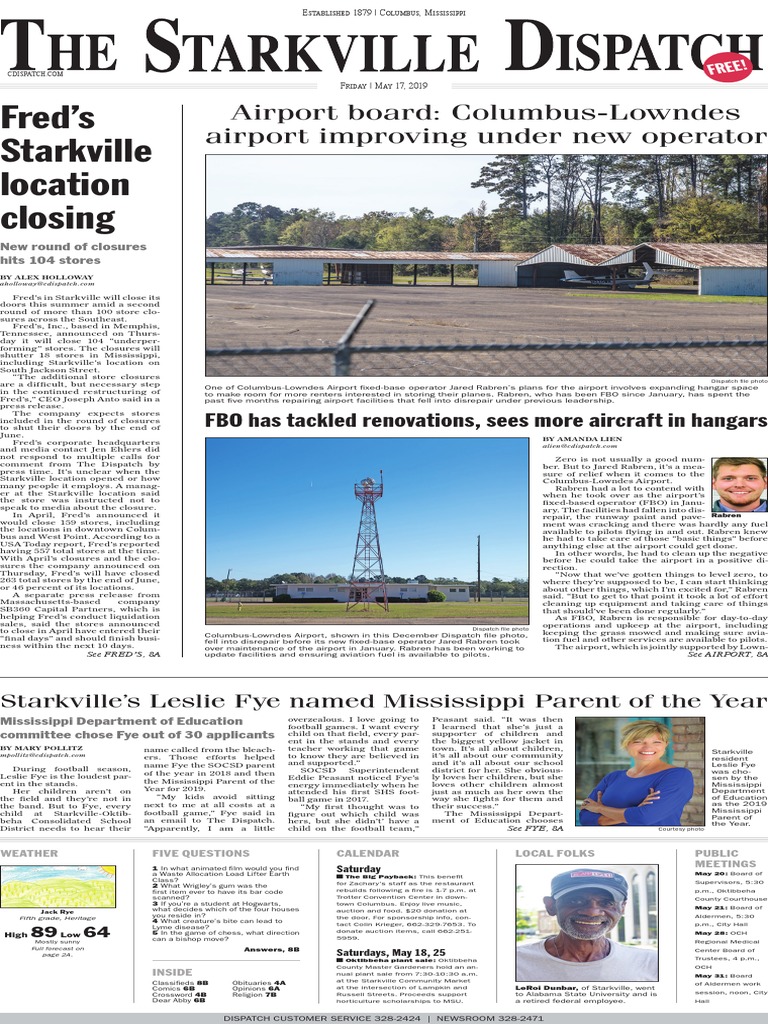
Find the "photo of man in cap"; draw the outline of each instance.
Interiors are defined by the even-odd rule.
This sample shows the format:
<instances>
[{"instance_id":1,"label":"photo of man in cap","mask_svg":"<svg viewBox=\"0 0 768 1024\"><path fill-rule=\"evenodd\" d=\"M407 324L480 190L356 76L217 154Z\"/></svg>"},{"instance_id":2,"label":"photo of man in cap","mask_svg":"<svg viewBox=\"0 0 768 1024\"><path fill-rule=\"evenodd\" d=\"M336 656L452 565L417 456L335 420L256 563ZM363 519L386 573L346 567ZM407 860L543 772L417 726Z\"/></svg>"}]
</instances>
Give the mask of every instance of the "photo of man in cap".
<instances>
[{"instance_id":1,"label":"photo of man in cap","mask_svg":"<svg viewBox=\"0 0 768 1024\"><path fill-rule=\"evenodd\" d=\"M517 946L516 981L641 981L658 981L658 959L655 950L623 945L608 935L618 924L623 915L628 894L628 884L624 876L609 869L589 866L572 868L555 876L551 883L551 895L544 897L544 905L548 915L557 918L559 932L538 941Z\"/></svg>"}]
</instances>

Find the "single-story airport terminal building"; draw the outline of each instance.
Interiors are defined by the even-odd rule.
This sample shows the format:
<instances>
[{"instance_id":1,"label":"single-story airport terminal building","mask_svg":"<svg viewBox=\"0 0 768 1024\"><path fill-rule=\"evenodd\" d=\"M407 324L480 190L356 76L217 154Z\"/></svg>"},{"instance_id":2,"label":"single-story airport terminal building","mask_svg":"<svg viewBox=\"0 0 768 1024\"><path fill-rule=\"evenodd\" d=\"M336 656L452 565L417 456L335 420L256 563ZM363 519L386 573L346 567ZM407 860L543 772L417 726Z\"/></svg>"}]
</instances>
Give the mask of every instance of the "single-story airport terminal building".
<instances>
[{"instance_id":1,"label":"single-story airport terminal building","mask_svg":"<svg viewBox=\"0 0 768 1024\"><path fill-rule=\"evenodd\" d=\"M437 252L324 249L285 247L221 247L206 249L206 264L210 272L210 284L216 283L216 265L225 264L241 268L237 274L230 271L225 280L246 283L248 268L267 264L271 269L262 280L273 285L320 285L331 280L331 274L342 284L376 286L393 285L395 266L412 266L412 284L417 284L420 266L448 266L452 285L456 266L476 267L478 287L565 288L592 284L617 290L633 279L628 270L649 265L654 272L675 269L697 271L699 295L760 296L768 295L768 252L764 244L696 243L653 243L632 246L555 244L537 253L494 252ZM582 278L575 283L566 279L566 270Z\"/></svg>"}]
</instances>

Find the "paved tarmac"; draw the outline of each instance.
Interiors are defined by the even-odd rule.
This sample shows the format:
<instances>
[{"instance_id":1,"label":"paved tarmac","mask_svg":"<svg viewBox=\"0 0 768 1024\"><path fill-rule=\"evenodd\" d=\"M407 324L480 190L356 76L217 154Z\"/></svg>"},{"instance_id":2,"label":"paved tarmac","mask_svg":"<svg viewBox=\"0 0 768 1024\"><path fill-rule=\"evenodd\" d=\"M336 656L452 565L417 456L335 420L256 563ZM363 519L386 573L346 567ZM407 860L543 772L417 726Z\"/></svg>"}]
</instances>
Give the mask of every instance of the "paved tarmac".
<instances>
[{"instance_id":1,"label":"paved tarmac","mask_svg":"<svg viewBox=\"0 0 768 1024\"><path fill-rule=\"evenodd\" d=\"M207 355L208 376L333 376L333 349L369 297L377 302L353 340L349 376L764 376L768 371L765 348L732 343L766 337L766 303L697 303L594 291L458 287L338 287L218 285L206 288L206 346L209 352L251 348L267 350L259 355ZM368 351L372 345L385 347L471 343L514 344L512 351L383 352ZM621 348L622 343L652 343L675 341L729 341L722 347L688 348ZM562 349L563 343L609 343L617 347ZM289 354L268 351L284 346L309 348L309 353Z\"/></svg>"}]
</instances>

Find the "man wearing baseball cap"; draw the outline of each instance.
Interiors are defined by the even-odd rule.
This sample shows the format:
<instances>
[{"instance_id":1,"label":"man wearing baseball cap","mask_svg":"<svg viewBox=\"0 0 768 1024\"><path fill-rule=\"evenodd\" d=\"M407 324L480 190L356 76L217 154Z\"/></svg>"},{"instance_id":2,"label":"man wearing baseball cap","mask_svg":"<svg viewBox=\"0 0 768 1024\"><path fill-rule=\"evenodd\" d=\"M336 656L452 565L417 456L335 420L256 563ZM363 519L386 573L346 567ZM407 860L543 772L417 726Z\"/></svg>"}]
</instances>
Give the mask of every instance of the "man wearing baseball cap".
<instances>
[{"instance_id":1,"label":"man wearing baseball cap","mask_svg":"<svg viewBox=\"0 0 768 1024\"><path fill-rule=\"evenodd\" d=\"M625 946L607 937L622 917L628 893L627 881L623 876L609 869L589 866L573 868L557 875L552 879L550 896L544 897L544 904L548 914L557 918L559 932L539 941L518 945L516 981L658 981L658 961L656 952L650 949Z\"/></svg>"}]
</instances>

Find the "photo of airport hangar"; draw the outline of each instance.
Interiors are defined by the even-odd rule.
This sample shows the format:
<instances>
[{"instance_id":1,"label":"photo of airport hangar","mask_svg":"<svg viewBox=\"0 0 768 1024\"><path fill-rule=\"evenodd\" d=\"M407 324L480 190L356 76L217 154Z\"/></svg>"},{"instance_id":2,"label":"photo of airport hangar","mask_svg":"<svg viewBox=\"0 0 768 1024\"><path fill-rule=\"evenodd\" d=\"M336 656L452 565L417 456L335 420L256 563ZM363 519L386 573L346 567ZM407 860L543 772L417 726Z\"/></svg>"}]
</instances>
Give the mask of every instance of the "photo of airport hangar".
<instances>
[{"instance_id":1,"label":"photo of airport hangar","mask_svg":"<svg viewBox=\"0 0 768 1024\"><path fill-rule=\"evenodd\" d=\"M452 285L456 266L476 267L478 287L558 288L593 285L616 290L646 282L634 279L629 268L650 267L654 273L677 269L698 272L698 295L766 296L768 263L765 246L758 244L701 243L672 243L652 242L631 246L588 244L553 244L536 253L494 252L421 252L300 248L280 246L207 248L206 265L209 270L208 283L216 283L217 264L241 265L244 284L248 267L266 264L271 265L270 285L322 285L331 279L331 269L343 285L394 285L394 266L413 265L412 284L417 285L419 268L432 265L448 266Z\"/></svg>"}]
</instances>

